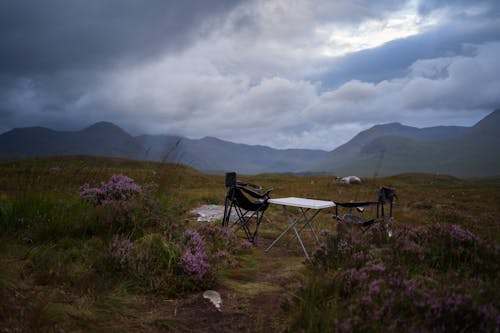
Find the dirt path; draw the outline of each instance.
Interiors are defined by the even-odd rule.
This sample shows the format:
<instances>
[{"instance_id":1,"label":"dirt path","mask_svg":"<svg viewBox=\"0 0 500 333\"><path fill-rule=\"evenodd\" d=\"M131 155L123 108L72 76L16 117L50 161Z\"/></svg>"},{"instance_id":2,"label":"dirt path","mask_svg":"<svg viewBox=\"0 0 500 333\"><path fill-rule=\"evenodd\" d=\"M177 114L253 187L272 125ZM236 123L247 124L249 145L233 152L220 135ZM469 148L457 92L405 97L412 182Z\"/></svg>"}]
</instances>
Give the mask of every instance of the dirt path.
<instances>
[{"instance_id":1,"label":"dirt path","mask_svg":"<svg viewBox=\"0 0 500 333\"><path fill-rule=\"evenodd\" d=\"M217 291L221 294L222 302L221 310L219 311L199 294L178 302L175 311L179 331L200 332L280 332L284 331L285 323L281 309L281 305L285 297L289 296L295 289L297 285L297 274L303 267L303 258L299 252L278 246L268 253L264 253L264 249L272 240L264 238L249 254L243 257L243 261L235 268L229 270L221 280L220 287Z\"/></svg>"},{"instance_id":2,"label":"dirt path","mask_svg":"<svg viewBox=\"0 0 500 333\"><path fill-rule=\"evenodd\" d=\"M222 299L222 305L220 311L202 297L202 292L183 300L177 300L172 313L178 331L205 332L283 332L285 327L285 319L282 314L281 305L286 297L296 290L298 282L297 276L304 267L304 256L295 240L286 245L286 240L278 242L268 253L263 252L286 224L283 216L279 215L273 222L267 221L261 224L260 236L258 245L248 251L249 253L241 257L237 266L222 273L218 291ZM216 220L211 216L217 207L203 207L203 218L210 217L207 221ZM224 210L214 212L221 214Z\"/></svg>"},{"instance_id":3,"label":"dirt path","mask_svg":"<svg viewBox=\"0 0 500 333\"><path fill-rule=\"evenodd\" d=\"M222 299L222 305L220 311L207 300L202 297L202 293L192 295L184 299L159 301L155 299L150 300L149 310L138 316L139 325L146 331L173 332L283 332L285 328L285 320L282 313L281 304L297 287L297 275L303 268L304 257L292 243L289 247L278 245L267 254L263 250L269 245L272 239L262 237L258 246L242 257L242 261L235 267L223 273L218 290Z\"/></svg>"}]
</instances>

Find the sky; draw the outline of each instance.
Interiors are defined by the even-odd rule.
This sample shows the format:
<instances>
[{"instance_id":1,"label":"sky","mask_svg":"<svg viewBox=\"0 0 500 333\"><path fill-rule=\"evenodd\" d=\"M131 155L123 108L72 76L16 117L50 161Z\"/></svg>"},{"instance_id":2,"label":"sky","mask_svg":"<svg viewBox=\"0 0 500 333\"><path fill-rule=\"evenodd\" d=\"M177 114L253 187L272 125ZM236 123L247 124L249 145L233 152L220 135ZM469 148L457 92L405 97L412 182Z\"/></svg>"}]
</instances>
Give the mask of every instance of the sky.
<instances>
[{"instance_id":1,"label":"sky","mask_svg":"<svg viewBox=\"0 0 500 333\"><path fill-rule=\"evenodd\" d=\"M500 0L389 0L385 1L367 0L203 0L105 0L1 0L0 8L0 134L17 127L42 126L60 130L78 130L100 121L111 121L132 134L173 134L194 138L212 136L239 143L267 145L276 148L301 148L331 150L373 125L394 122L417 127L444 125L470 126L500 106Z\"/></svg>"}]
</instances>

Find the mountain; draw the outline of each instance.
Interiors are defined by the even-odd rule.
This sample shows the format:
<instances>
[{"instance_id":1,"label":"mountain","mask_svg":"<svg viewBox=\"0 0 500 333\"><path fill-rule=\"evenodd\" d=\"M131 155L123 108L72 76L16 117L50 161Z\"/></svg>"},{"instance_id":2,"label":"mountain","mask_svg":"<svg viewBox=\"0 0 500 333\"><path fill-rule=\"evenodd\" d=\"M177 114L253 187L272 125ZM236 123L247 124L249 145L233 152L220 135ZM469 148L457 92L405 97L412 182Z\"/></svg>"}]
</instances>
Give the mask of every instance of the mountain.
<instances>
[{"instance_id":1,"label":"mountain","mask_svg":"<svg viewBox=\"0 0 500 333\"><path fill-rule=\"evenodd\" d=\"M467 127L451 126L439 126L419 129L414 127L406 126L399 123L387 123L389 124L376 125L369 129L361 132L352 139L329 153L325 160L312 167L313 170L320 171L330 170L333 168L337 170L342 170L348 167L352 167L352 159L356 159L360 154L367 153L364 149L366 145L371 144L372 141L385 136L394 138L399 137L421 142L429 142L437 140L442 140L454 137L467 129Z\"/></svg>"},{"instance_id":2,"label":"mountain","mask_svg":"<svg viewBox=\"0 0 500 333\"><path fill-rule=\"evenodd\" d=\"M463 177L500 175L500 108L487 116L472 127L440 126L419 129L397 123L377 125L358 134L345 144L330 152L319 150L295 149L275 149L265 146L238 144L211 137L196 139L165 135L150 135L132 136L119 127L111 123L101 122L79 131L57 131L42 127L18 128L0 135L0 161L13 160L25 157L54 155L83 154L130 158L187 164L201 171L214 172L234 171L245 174L297 172L328 172L340 175L355 175L364 177L383 176L407 172L425 172L447 174Z\"/></svg>"},{"instance_id":3,"label":"mountain","mask_svg":"<svg viewBox=\"0 0 500 333\"><path fill-rule=\"evenodd\" d=\"M33 157L55 155L71 155L80 154L130 158L187 164L199 170L210 172L236 171L240 173L251 174L267 172L294 172L306 169L311 161L317 163L325 158L326 151L316 150L294 149L282 150L261 146L238 144L210 137L195 140L177 136L157 135L143 135L134 137L112 123L100 122L79 131L57 131L41 127L18 128L0 135L0 160L14 160L23 157Z\"/></svg>"},{"instance_id":4,"label":"mountain","mask_svg":"<svg viewBox=\"0 0 500 333\"><path fill-rule=\"evenodd\" d=\"M212 172L236 170L240 173L289 172L294 172L305 169L309 166L311 161L318 163L325 158L326 152L319 150L293 149L280 150L264 146L254 145L238 144L211 137L207 137L196 140L172 136L158 136L145 135L137 137L148 152L147 158L149 159L187 164L197 169Z\"/></svg>"},{"instance_id":5,"label":"mountain","mask_svg":"<svg viewBox=\"0 0 500 333\"><path fill-rule=\"evenodd\" d=\"M500 108L484 118L472 127L435 127L418 129L395 123L383 125L378 125L360 133L347 143L330 152L325 160L310 168L314 170L332 172L340 175L353 174L366 177L370 177L378 175L389 175L406 172L420 172L443 173L463 177L500 175L500 150L496 147L500 146Z\"/></svg>"},{"instance_id":6,"label":"mountain","mask_svg":"<svg viewBox=\"0 0 500 333\"><path fill-rule=\"evenodd\" d=\"M41 127L21 128L17 128L0 135L0 151L3 153L18 153L30 157L54 155L65 155L82 154L119 157L135 158L142 153L143 147L130 135L114 124L106 122L100 122L79 131L57 131Z\"/></svg>"}]
</instances>

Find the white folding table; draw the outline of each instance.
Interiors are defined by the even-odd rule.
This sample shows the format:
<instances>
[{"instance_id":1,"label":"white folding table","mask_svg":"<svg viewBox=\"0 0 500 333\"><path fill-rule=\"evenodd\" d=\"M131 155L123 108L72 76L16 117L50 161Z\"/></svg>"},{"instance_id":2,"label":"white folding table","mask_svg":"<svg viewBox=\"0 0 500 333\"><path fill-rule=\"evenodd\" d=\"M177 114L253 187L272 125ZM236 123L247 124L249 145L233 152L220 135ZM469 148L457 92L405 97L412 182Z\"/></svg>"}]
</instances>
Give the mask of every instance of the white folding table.
<instances>
[{"instance_id":1,"label":"white folding table","mask_svg":"<svg viewBox=\"0 0 500 333\"><path fill-rule=\"evenodd\" d=\"M312 225L313 220L321 210L335 206L335 203L331 201L327 201L293 197L288 197L284 198L277 198L268 200L269 203L283 206L284 212L290 224L288 226L265 250L266 253L290 230L292 229L302 248L307 259L309 259L309 255L304 245L300 236L300 232L307 226L310 228L317 243L319 243L318 237ZM300 213L294 220L286 208L286 207L294 207L299 208ZM307 212L311 209L317 210L312 216L308 217ZM302 225L298 231L296 225L301 221Z\"/></svg>"}]
</instances>

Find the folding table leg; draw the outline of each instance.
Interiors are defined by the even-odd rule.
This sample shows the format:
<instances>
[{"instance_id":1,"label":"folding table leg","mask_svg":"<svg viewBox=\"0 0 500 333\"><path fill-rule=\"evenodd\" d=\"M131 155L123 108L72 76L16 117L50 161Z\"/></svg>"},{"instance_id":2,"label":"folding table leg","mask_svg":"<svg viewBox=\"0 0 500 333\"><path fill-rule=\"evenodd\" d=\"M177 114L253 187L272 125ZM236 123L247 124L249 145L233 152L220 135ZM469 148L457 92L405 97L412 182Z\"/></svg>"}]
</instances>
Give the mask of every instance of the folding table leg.
<instances>
[{"instance_id":1,"label":"folding table leg","mask_svg":"<svg viewBox=\"0 0 500 333\"><path fill-rule=\"evenodd\" d=\"M293 229L298 240L304 252L307 259L311 259L310 258L306 249L303 243L297 230L294 225Z\"/></svg>"},{"instance_id":2,"label":"folding table leg","mask_svg":"<svg viewBox=\"0 0 500 333\"><path fill-rule=\"evenodd\" d=\"M302 215L305 222L302 226L298 232L300 233L306 226L309 226L312 232L317 244L321 243L320 242L318 237L313 227L312 226L312 222L317 215L321 211L317 210L312 217L308 218L306 214L309 209L305 210L304 210L301 208Z\"/></svg>"},{"instance_id":3,"label":"folding table leg","mask_svg":"<svg viewBox=\"0 0 500 333\"><path fill-rule=\"evenodd\" d=\"M291 219L287 211L285 206L283 206L285 214L290 222L289 226L265 249L266 254L290 229L294 228L295 224L299 221L299 217L294 220Z\"/></svg>"}]
</instances>

